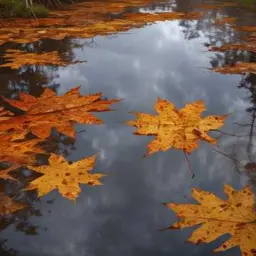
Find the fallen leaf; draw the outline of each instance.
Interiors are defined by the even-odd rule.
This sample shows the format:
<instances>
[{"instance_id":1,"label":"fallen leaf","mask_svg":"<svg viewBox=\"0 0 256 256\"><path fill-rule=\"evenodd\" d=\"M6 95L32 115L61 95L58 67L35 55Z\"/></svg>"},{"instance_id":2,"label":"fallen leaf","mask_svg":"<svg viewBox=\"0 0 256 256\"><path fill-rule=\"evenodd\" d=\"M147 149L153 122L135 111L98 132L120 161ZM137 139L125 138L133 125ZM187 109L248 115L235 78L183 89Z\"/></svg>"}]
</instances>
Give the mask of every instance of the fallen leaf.
<instances>
[{"instance_id":1,"label":"fallen leaf","mask_svg":"<svg viewBox=\"0 0 256 256\"><path fill-rule=\"evenodd\" d=\"M224 242L221 246L214 250L216 252L223 251L239 245L243 256L255 256L256 252L256 214L254 208L254 195L252 190L248 187L244 187L243 189L236 191L231 186L225 185L224 190L228 198L227 200L223 200L217 197L213 194L209 192L197 189L193 189L192 192L193 197L200 203L198 204L182 204L168 203L167 206L175 212L180 219L180 221L172 225L169 229L180 229L196 225L201 224L196 231L195 230L187 241L195 244L202 243L209 243L215 240L219 237L227 233L231 235L231 238Z\"/></svg>"},{"instance_id":2,"label":"fallen leaf","mask_svg":"<svg viewBox=\"0 0 256 256\"><path fill-rule=\"evenodd\" d=\"M39 173L44 174L38 178L31 182L25 190L31 190L38 189L38 196L40 197L44 195L57 188L62 196L70 200L75 200L81 192L79 185L79 183L93 185L99 185L103 184L98 180L105 175L101 174L91 174L87 172L92 170L94 166L96 156L89 157L70 164L60 155L51 154L49 161L49 165L43 165L38 167L32 166L28 166L28 168Z\"/></svg>"},{"instance_id":3,"label":"fallen leaf","mask_svg":"<svg viewBox=\"0 0 256 256\"><path fill-rule=\"evenodd\" d=\"M250 62L240 62L236 63L232 66L226 65L222 67L213 68L212 70L219 73L224 74L235 74L252 73L256 73L256 63Z\"/></svg>"},{"instance_id":4,"label":"fallen leaf","mask_svg":"<svg viewBox=\"0 0 256 256\"><path fill-rule=\"evenodd\" d=\"M112 104L121 101L116 99L108 100L101 99L102 94L101 93L84 96L81 96L79 92L79 87L77 87L72 89L65 94L61 96L56 95L56 93L50 89L46 88L43 93L39 98L23 93L20 94L20 100L5 99L8 103L17 108L22 110L26 113L20 116L16 116L10 119L2 121L0 124L0 132L4 132L13 129L17 131L29 133L29 132L42 139L47 138L50 134L52 128L55 127L59 132L71 137L75 137L74 123L93 124L102 124L102 121L91 114L90 112L102 112L112 110L108 107Z\"/></svg>"},{"instance_id":5,"label":"fallen leaf","mask_svg":"<svg viewBox=\"0 0 256 256\"><path fill-rule=\"evenodd\" d=\"M137 128L134 134L139 135L153 135L157 136L148 146L148 151L146 155L150 155L158 151L166 151L170 148L174 148L182 150L188 154L198 147L198 143L199 139L215 144L217 141L206 133L211 130L220 128L223 125L226 115L220 116L209 116L205 118L201 118L201 114L205 109L204 101L198 101L188 104L180 110L176 109L174 105L169 101L158 98L155 108L156 112L160 115L155 116L151 114L141 113L135 112L137 119L132 121L129 121L128 124Z\"/></svg>"},{"instance_id":6,"label":"fallen leaf","mask_svg":"<svg viewBox=\"0 0 256 256\"><path fill-rule=\"evenodd\" d=\"M23 51L15 49L7 49L6 54L5 53L4 58L7 62L8 63L1 64L0 67L9 67L12 69L18 69L25 65L49 65L66 66L70 64L75 64L79 62L77 61L76 61L69 63L61 59L61 58L57 51L50 52L38 54L36 53L30 53ZM80 64L84 61L79 61Z\"/></svg>"}]
</instances>

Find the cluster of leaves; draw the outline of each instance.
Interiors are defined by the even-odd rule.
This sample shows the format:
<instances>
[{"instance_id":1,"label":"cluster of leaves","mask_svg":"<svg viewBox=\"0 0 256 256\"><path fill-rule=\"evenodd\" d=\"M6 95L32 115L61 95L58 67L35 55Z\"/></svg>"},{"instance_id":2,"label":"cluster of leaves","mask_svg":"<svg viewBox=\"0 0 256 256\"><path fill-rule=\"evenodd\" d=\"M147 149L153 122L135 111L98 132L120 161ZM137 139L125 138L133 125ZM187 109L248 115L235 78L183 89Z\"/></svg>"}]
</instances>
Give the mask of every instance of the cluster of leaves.
<instances>
[{"instance_id":1,"label":"cluster of leaves","mask_svg":"<svg viewBox=\"0 0 256 256\"><path fill-rule=\"evenodd\" d=\"M18 19L16 20L2 20L3 27L0 30L0 45L1 45L7 42L24 43L29 43L39 41L40 39L49 38L59 40L67 37L90 38L99 35L106 35L141 27L149 23L175 19L199 19L201 15L198 13L180 13L172 12L151 14L149 13L128 13L124 11L129 7L140 6L144 6L153 0L148 0L124 1L120 0L115 2L103 1L94 1L93 4L87 1L82 3L73 5L66 10L50 13L49 18L44 18L37 20ZM116 14L118 11L119 15Z\"/></svg>"},{"instance_id":2,"label":"cluster of leaves","mask_svg":"<svg viewBox=\"0 0 256 256\"><path fill-rule=\"evenodd\" d=\"M89 124L102 124L101 120L90 113L110 110L109 106L120 100L102 100L101 93L87 96L81 96L78 87L71 90L62 96L57 96L55 92L46 88L39 98L21 92L19 100L3 99L23 114L14 114L4 108L0 108L0 164L8 163L9 167L0 170L0 179L6 179L16 182L16 178L12 176L12 171L23 166L42 175L31 181L23 191L38 190L39 197L47 194L57 188L62 196L73 201L77 198L81 191L79 184L100 185L103 174L90 173L94 166L96 155L86 158L70 164L63 156L46 152L39 144L48 141L52 128L69 137L75 138L74 123ZM51 13L49 18L38 20L21 20L5 22L5 26L0 29L0 45L7 42L26 43L35 42L47 37L58 40L68 37L90 38L96 35L105 35L127 30L158 21L177 19L200 19L201 13L191 13L187 14L174 12L153 14L147 13L127 13L123 10L129 7L148 4L151 0L136 0L128 3L121 0L113 2L94 1L92 6L90 2L74 5L68 10ZM252 190L248 187L238 191L229 186L225 186L225 192L228 197L226 201L218 198L211 193L197 189L193 189L193 196L201 205L171 203L167 204L177 215L182 220L169 228L182 228L202 224L192 235L188 240L193 243L208 243L228 232L232 237L215 251L225 250L235 246L240 246L243 255L250 256L255 256L256 215L254 209L254 199ZM128 121L128 125L138 128L134 133L138 135L152 135L157 137L148 146L147 156L160 151L166 151L172 147L181 150L186 154L191 153L198 145L199 140L215 144L216 140L208 135L209 131L218 129L222 126L227 115L200 117L206 106L203 101L198 101L188 104L183 108L179 110L171 102L159 98L155 105L157 115L135 112L136 120ZM4 67L19 68L24 65L43 65L52 64L64 66L68 64L60 58L57 52L37 54L23 52L18 50L8 50L5 57L9 62L0 66ZM210 51L222 51L233 50L256 52L255 39L253 33L246 43L235 43L218 47L211 47ZM214 71L222 73L256 73L255 63L236 63L232 66L215 68ZM0 215L10 214L27 206L12 199L1 192ZM201 5L202 9L210 10L216 8L234 6L234 3L222 3L217 6L209 5ZM216 20L215 25L223 25L236 22L235 18L227 18ZM40 165L37 160L38 154L45 154L49 156L47 165ZM256 27L239 27L245 31L254 32ZM118 15L110 15L118 12Z\"/></svg>"},{"instance_id":3,"label":"cluster of leaves","mask_svg":"<svg viewBox=\"0 0 256 256\"><path fill-rule=\"evenodd\" d=\"M39 154L47 154L40 146L40 143L46 140L49 136L53 127L58 131L63 134L70 137L75 138L74 123L93 124L102 124L101 120L90 113L93 112L102 112L111 110L110 105L119 101L114 99L112 100L102 99L101 93L84 96L81 96L79 92L79 86L67 92L65 95L59 96L52 90L46 88L41 96L37 98L31 95L21 93L19 100L5 99L3 100L24 113L20 115L15 115L1 107L0 112L0 136L1 140L0 149L0 163L4 163L8 162L11 166L0 171L0 178L15 181L15 178L10 173L23 165L34 171L44 175L32 182L26 189L28 190L35 189L39 189L39 196L44 195L57 187L63 196L74 201L80 192L79 183L94 185L101 185L99 179L104 175L98 174L89 174L88 172L93 168L95 160L95 156L83 159L72 164L68 164L62 156L51 154L49 160L50 165L38 166L36 156ZM16 204L12 204L9 211L16 210ZM33 136L32 140L27 138L29 134ZM6 199L2 203L6 206L5 202L11 202Z\"/></svg>"}]
</instances>

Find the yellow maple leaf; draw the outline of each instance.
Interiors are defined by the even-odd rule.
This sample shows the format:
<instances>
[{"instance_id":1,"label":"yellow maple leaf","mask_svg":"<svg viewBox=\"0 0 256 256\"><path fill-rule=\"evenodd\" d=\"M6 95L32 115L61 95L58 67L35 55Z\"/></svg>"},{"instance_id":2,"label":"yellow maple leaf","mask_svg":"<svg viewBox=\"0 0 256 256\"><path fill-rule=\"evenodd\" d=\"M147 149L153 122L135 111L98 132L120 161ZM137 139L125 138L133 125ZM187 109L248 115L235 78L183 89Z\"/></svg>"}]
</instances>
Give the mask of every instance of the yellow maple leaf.
<instances>
[{"instance_id":1,"label":"yellow maple leaf","mask_svg":"<svg viewBox=\"0 0 256 256\"><path fill-rule=\"evenodd\" d=\"M18 69L23 66L26 65L51 65L66 66L70 64L72 64L81 63L85 61L75 61L70 63L63 60L61 58L57 51L42 53L31 53L24 51L23 51L16 49L8 49L5 54L4 57L6 61L7 59L7 63L1 64L0 67L9 67L12 69Z\"/></svg>"},{"instance_id":2,"label":"yellow maple leaf","mask_svg":"<svg viewBox=\"0 0 256 256\"><path fill-rule=\"evenodd\" d=\"M183 108L179 110L169 101L158 98L154 108L159 115L155 116L151 114L132 112L136 115L137 119L132 121L128 121L128 124L137 128L134 134L139 135L154 135L158 136L148 145L148 151L146 155L149 155L158 151L166 151L171 148L180 149L187 153L189 153L198 147L198 142L200 139L214 144L216 140L207 134L208 131L220 128L223 125L226 115L220 116L209 116L205 118L201 118L201 114L205 109L204 101L198 101L188 104Z\"/></svg>"},{"instance_id":3,"label":"yellow maple leaf","mask_svg":"<svg viewBox=\"0 0 256 256\"><path fill-rule=\"evenodd\" d=\"M227 200L223 200L217 197L212 193L197 189L192 189L192 196L201 204L182 204L168 203L167 206L174 211L181 221L174 224L168 229L179 229L196 225L201 224L197 230L193 232L188 241L192 243L209 243L213 241L224 234L229 233L231 237L214 251L223 251L239 245L243 256L255 256L256 252L256 213L254 207L254 195L252 190L248 186L238 191L234 190L231 186L225 185L224 191L228 198Z\"/></svg>"},{"instance_id":4,"label":"yellow maple leaf","mask_svg":"<svg viewBox=\"0 0 256 256\"><path fill-rule=\"evenodd\" d=\"M81 191L79 183L91 185L100 185L102 184L99 179L106 175L95 173L97 174L91 174L87 172L92 170L95 162L95 155L91 157L80 160L71 164L68 163L63 157L59 155L51 154L49 161L49 165L44 165L36 167L34 166L27 166L32 170L44 175L38 178L31 182L25 190L31 190L38 189L38 196L40 197L44 195L57 188L62 196L70 200L75 200Z\"/></svg>"},{"instance_id":5,"label":"yellow maple leaf","mask_svg":"<svg viewBox=\"0 0 256 256\"><path fill-rule=\"evenodd\" d=\"M47 138L50 134L52 128L55 127L60 132L67 136L74 137L75 133L73 126L75 122L87 124L102 124L102 121L91 114L90 112L102 112L112 110L108 107L114 103L121 101L114 99L109 100L101 99L102 93L93 94L91 95L81 96L79 92L79 87L77 87L72 89L65 94L61 96L56 95L56 93L50 89L46 88L43 93L39 98L23 93L20 94L20 100L16 100L4 99L11 105L24 111L25 115L16 116L7 120L3 120L0 124L0 132L4 132L12 129L27 133L30 132L42 139Z\"/></svg>"}]
</instances>

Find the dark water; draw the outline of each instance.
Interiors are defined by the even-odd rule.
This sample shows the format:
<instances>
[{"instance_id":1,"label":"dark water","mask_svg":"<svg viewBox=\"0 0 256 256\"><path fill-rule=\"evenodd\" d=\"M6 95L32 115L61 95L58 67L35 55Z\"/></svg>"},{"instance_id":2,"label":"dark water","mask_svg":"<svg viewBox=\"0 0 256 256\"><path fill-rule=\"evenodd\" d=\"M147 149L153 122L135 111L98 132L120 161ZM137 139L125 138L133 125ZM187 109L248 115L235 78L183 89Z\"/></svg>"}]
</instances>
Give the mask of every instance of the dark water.
<instances>
[{"instance_id":1,"label":"dark water","mask_svg":"<svg viewBox=\"0 0 256 256\"><path fill-rule=\"evenodd\" d=\"M242 163L255 162L255 136L251 137L251 147L248 151L250 126L243 127L233 123L251 124L254 115L256 75L223 75L212 72L208 68L238 60L251 60L251 55L244 53L233 53L219 54L208 52L203 43L217 44L238 40L238 33L227 27L216 28L210 24L210 20L216 18L219 14L240 17L239 24L253 24L254 13L246 8L229 8L213 12L200 21L178 21L160 22L153 25L108 37L96 37L92 40L75 40L81 47L74 46L74 40L68 39L57 41L46 40L34 47L47 51L58 49L70 59L87 60L87 63L73 65L63 68L23 68L17 71L1 68L1 95L15 97L20 90L35 95L41 95L44 86L51 86L61 95L76 85L81 85L81 94L101 92L108 98L123 98L123 101L114 105L115 112L107 112L96 115L104 120L105 124L100 126L76 125L77 134L75 143L58 135L57 151L65 155L68 160L73 161L99 153L94 171L106 174L101 187L89 187L81 184L82 192L75 204L61 197L56 190L36 201L32 197L34 213L26 215L16 216L0 234L1 240L8 239L5 244L7 250L0 255L17 255L6 252L12 247L21 256L73 256L120 256L133 256L208 255L241 255L238 247L219 254L212 253L228 236L224 236L209 244L192 245L185 242L195 227L181 230L158 231L169 226L177 220L173 212L160 203L165 202L195 202L191 197L191 189L195 187L210 191L224 199L223 187L225 183L239 189L248 184L256 185L255 179L240 168L236 168L232 160L212 150L213 146L203 142L189 157L190 164L197 177L192 181L183 153L175 149L154 154L148 158L142 158L152 137L132 135L133 129L122 122L135 118L129 111L136 111L154 113L153 107L158 97L170 100L178 107L183 107L185 103L203 99L207 108L205 115L232 113L221 130L231 134L246 135L241 137L222 135L219 141L219 150L231 154ZM179 1L176 10L181 11L190 8L186 1ZM6 44L1 51L11 46ZM215 137L221 135L215 132Z\"/></svg>"}]
</instances>

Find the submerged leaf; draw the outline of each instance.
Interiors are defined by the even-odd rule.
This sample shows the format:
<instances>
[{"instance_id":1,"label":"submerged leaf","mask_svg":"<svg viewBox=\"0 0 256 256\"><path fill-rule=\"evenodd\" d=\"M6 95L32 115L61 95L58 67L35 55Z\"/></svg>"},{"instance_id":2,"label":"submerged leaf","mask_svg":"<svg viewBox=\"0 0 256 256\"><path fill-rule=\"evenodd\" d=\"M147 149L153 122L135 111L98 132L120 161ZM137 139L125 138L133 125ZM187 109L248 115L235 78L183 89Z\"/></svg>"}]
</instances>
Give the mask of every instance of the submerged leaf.
<instances>
[{"instance_id":1,"label":"submerged leaf","mask_svg":"<svg viewBox=\"0 0 256 256\"><path fill-rule=\"evenodd\" d=\"M27 206L26 204L20 203L15 201L11 198L7 196L6 196L2 193L0 193L0 216L1 216L13 213L19 210L26 208Z\"/></svg>"},{"instance_id":2,"label":"submerged leaf","mask_svg":"<svg viewBox=\"0 0 256 256\"><path fill-rule=\"evenodd\" d=\"M198 143L199 139L215 144L216 140L208 135L208 131L219 128L223 125L226 115L220 116L209 116L205 118L201 118L201 114L205 109L204 101L198 101L188 104L183 108L179 110L170 102L159 98L155 106L155 110L159 115L155 116L150 114L135 112L137 119L133 121L129 121L128 124L137 128L134 134L139 135L153 135L157 136L148 146L148 151L147 156L158 151L166 151L170 148L174 148L182 150L189 154L191 152L198 147Z\"/></svg>"},{"instance_id":3,"label":"submerged leaf","mask_svg":"<svg viewBox=\"0 0 256 256\"><path fill-rule=\"evenodd\" d=\"M70 64L75 64L79 62L77 61L71 63L65 62L67 61L62 60L57 51L50 52L38 54L36 53L30 53L23 51L15 49L9 49L5 52L7 52L4 56L4 57L8 62L4 64L1 64L0 67L9 67L13 69L18 69L23 66L26 65L51 65L66 66ZM83 61L79 61L80 64Z\"/></svg>"},{"instance_id":4,"label":"submerged leaf","mask_svg":"<svg viewBox=\"0 0 256 256\"><path fill-rule=\"evenodd\" d=\"M236 191L231 186L225 185L224 191L228 198L227 200L223 200L217 197L213 194L209 192L197 189L193 189L192 192L193 197L200 203L198 204L180 204L170 203L166 205L173 210L180 219L180 221L172 225L170 228L179 229L196 225L201 224L196 231L193 232L188 241L195 244L202 243L209 243L215 240L219 237L227 233L232 236L218 248L214 252L223 251L236 246L240 246L243 256L255 256L256 252L256 214L254 208L254 195L252 190L248 187L244 187L243 189Z\"/></svg>"},{"instance_id":5,"label":"submerged leaf","mask_svg":"<svg viewBox=\"0 0 256 256\"><path fill-rule=\"evenodd\" d=\"M50 165L43 165L38 167L32 166L28 166L28 168L44 175L38 178L31 182L25 190L31 190L38 189L38 196L40 197L44 195L57 188L62 196L70 200L75 200L81 192L79 185L79 183L84 184L93 185L93 186L103 184L98 180L105 175L101 174L90 174L89 171L93 169L95 161L95 156L89 157L70 164L61 156L53 154L50 155L49 162Z\"/></svg>"}]
</instances>

